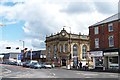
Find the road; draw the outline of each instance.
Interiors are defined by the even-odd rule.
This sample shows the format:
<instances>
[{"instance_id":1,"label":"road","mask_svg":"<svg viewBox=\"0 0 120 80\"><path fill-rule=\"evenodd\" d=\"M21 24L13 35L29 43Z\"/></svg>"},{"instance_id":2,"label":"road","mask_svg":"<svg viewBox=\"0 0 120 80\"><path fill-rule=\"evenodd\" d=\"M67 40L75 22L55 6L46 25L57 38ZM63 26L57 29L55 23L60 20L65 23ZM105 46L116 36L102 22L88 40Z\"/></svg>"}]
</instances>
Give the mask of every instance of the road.
<instances>
[{"instance_id":1,"label":"road","mask_svg":"<svg viewBox=\"0 0 120 80\"><path fill-rule=\"evenodd\" d=\"M95 72L83 71L67 70L65 68L61 68L47 69L36 69L24 68L20 66L6 65L2 65L2 74L0 74L1 77L4 78L118 78L118 73L114 73L100 72Z\"/></svg>"}]
</instances>

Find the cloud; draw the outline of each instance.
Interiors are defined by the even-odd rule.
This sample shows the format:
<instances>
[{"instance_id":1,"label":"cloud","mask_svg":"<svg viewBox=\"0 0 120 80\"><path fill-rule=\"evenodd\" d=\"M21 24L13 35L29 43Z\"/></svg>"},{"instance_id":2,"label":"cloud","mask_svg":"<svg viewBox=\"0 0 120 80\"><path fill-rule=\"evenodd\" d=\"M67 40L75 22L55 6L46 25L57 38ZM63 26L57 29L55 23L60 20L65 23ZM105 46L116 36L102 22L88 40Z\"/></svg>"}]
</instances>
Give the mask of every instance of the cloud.
<instances>
[{"instance_id":1,"label":"cloud","mask_svg":"<svg viewBox=\"0 0 120 80\"><path fill-rule=\"evenodd\" d=\"M116 11L112 9L108 10L108 12L102 11L102 9L105 9L104 6L104 5L109 3L100 4L92 2L86 2L83 0L83 2L80 1L76 2L72 0L70 1L66 0L58 1L53 0L54 1L50 2L51 0L34 0L26 1L28 0L23 0L23 4L17 4L11 7L9 6L1 6L2 10L1 12L0 10L0 15L4 16L4 18L8 19L10 22L10 20L23 21L25 22L24 26L22 28L24 32L25 39L26 45L27 46L32 48L33 47L36 49L40 49L44 47L45 47L45 42L44 44L46 34L47 35L51 35L49 34L54 33L60 32L64 25L65 26L71 27L71 32L73 33L77 33L77 35L80 31L83 34L88 34L88 27L93 24L106 18L111 15L111 13L116 13ZM108 4L106 9L111 7L107 7L110 6L115 6L114 4L110 4L109 6ZM110 13L110 14L105 15L102 13ZM69 28L66 28L67 31L69 31Z\"/></svg>"},{"instance_id":2,"label":"cloud","mask_svg":"<svg viewBox=\"0 0 120 80\"><path fill-rule=\"evenodd\" d=\"M69 14L74 14L87 13L92 12L94 10L91 5L92 4L90 4L87 2L72 2L68 4L67 7L66 7L62 10L61 11L61 12L65 12Z\"/></svg>"},{"instance_id":3,"label":"cloud","mask_svg":"<svg viewBox=\"0 0 120 80\"><path fill-rule=\"evenodd\" d=\"M95 7L98 12L104 14L112 14L116 12L117 14L118 9L118 5L117 7L118 3L112 2L94 2Z\"/></svg>"},{"instance_id":4,"label":"cloud","mask_svg":"<svg viewBox=\"0 0 120 80\"><path fill-rule=\"evenodd\" d=\"M45 49L45 45L44 41L38 39L34 39L33 41L32 39L32 46L35 48L41 49Z\"/></svg>"}]
</instances>

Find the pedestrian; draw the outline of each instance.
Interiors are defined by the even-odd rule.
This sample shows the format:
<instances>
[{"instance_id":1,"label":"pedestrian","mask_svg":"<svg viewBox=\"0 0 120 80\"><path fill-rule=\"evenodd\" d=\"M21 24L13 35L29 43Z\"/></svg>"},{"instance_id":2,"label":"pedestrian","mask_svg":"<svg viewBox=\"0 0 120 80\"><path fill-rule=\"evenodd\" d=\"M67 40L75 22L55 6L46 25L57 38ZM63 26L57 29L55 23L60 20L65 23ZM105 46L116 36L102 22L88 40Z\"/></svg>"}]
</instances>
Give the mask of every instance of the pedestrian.
<instances>
[{"instance_id":1,"label":"pedestrian","mask_svg":"<svg viewBox=\"0 0 120 80\"><path fill-rule=\"evenodd\" d=\"M85 68L85 70L88 70L88 63L86 63Z\"/></svg>"},{"instance_id":2,"label":"pedestrian","mask_svg":"<svg viewBox=\"0 0 120 80\"><path fill-rule=\"evenodd\" d=\"M81 70L82 68L82 62L80 60L79 66Z\"/></svg>"}]
</instances>

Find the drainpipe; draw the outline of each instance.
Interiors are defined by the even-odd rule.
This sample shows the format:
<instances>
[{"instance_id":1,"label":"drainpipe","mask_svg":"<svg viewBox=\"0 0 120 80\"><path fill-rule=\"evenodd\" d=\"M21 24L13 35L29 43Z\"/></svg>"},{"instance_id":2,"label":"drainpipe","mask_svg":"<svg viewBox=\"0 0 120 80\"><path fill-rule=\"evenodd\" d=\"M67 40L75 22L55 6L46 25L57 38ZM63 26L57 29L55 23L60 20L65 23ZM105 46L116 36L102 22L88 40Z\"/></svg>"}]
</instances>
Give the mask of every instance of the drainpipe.
<instances>
[{"instance_id":1,"label":"drainpipe","mask_svg":"<svg viewBox=\"0 0 120 80\"><path fill-rule=\"evenodd\" d=\"M118 51L118 57L119 69L119 73L120 71L120 0L119 0L118 5L118 30L119 28L118 33L118 41L119 39L118 44L118 48L119 46Z\"/></svg>"}]
</instances>

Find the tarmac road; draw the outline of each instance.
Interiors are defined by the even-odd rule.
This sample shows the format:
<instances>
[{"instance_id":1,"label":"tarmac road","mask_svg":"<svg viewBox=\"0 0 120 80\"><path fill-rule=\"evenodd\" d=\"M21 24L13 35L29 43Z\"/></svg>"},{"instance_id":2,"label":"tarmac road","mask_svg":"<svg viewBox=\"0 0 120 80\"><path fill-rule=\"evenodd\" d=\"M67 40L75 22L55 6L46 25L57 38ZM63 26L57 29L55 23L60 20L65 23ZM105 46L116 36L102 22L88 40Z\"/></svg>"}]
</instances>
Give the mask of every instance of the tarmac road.
<instances>
[{"instance_id":1,"label":"tarmac road","mask_svg":"<svg viewBox=\"0 0 120 80\"><path fill-rule=\"evenodd\" d=\"M68 70L64 68L60 68L46 69L35 69L25 68L20 66L8 65L2 65L2 75L0 75L2 78L118 78L118 73L114 73L102 72L96 72L82 71Z\"/></svg>"}]
</instances>

